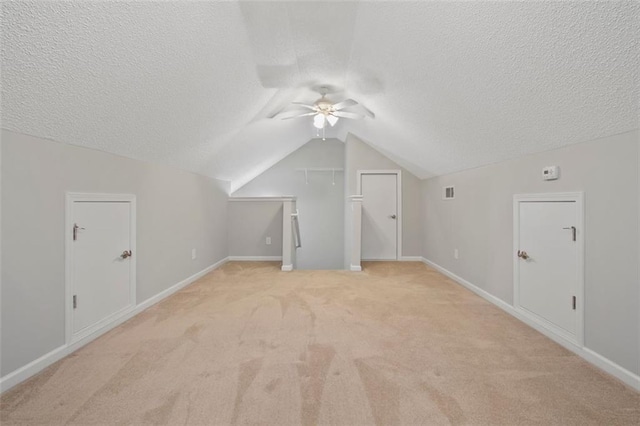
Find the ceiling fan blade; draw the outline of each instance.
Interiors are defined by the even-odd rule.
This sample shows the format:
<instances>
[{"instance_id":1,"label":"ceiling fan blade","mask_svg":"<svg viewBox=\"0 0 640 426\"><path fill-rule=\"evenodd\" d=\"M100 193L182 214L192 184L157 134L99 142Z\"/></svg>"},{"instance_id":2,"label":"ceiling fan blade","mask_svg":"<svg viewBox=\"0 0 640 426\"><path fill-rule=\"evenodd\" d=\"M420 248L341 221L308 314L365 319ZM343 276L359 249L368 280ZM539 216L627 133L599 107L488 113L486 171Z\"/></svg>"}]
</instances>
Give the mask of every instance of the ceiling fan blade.
<instances>
[{"instance_id":1,"label":"ceiling fan blade","mask_svg":"<svg viewBox=\"0 0 640 426\"><path fill-rule=\"evenodd\" d=\"M366 107L364 105L360 104L360 105L364 111L366 115L370 117L371 118L375 118L375 113L374 113Z\"/></svg>"},{"instance_id":2,"label":"ceiling fan blade","mask_svg":"<svg viewBox=\"0 0 640 426\"><path fill-rule=\"evenodd\" d=\"M310 105L299 102L292 102L292 104L300 106L306 108L316 111L317 111L317 107L313 105Z\"/></svg>"},{"instance_id":3,"label":"ceiling fan blade","mask_svg":"<svg viewBox=\"0 0 640 426\"><path fill-rule=\"evenodd\" d=\"M341 109L356 105L359 103L352 99L347 99L343 101L333 105L334 110L341 110Z\"/></svg>"},{"instance_id":4,"label":"ceiling fan blade","mask_svg":"<svg viewBox=\"0 0 640 426\"><path fill-rule=\"evenodd\" d=\"M336 111L331 114L337 117L352 119L363 119L364 117L363 115L350 112L348 112Z\"/></svg>"},{"instance_id":5,"label":"ceiling fan blade","mask_svg":"<svg viewBox=\"0 0 640 426\"><path fill-rule=\"evenodd\" d=\"M274 118L278 118L282 119L289 118L294 118L303 114L306 114L306 112L298 110L294 111L284 111L279 113L274 116Z\"/></svg>"},{"instance_id":6,"label":"ceiling fan blade","mask_svg":"<svg viewBox=\"0 0 640 426\"><path fill-rule=\"evenodd\" d=\"M296 115L290 115L280 116L280 118L284 120L302 117L308 116L315 115L318 113L316 112L312 112L308 113L300 114L296 113Z\"/></svg>"}]
</instances>

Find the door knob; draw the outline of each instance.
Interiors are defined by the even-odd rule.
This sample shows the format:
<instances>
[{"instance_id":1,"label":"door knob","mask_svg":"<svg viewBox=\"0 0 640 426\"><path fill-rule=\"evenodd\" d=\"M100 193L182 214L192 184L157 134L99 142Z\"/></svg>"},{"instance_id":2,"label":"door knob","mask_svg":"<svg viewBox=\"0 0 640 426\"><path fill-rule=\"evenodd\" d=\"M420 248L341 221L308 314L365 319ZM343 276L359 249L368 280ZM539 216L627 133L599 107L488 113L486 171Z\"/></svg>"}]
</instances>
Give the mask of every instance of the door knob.
<instances>
[{"instance_id":1,"label":"door knob","mask_svg":"<svg viewBox=\"0 0 640 426\"><path fill-rule=\"evenodd\" d=\"M132 256L132 254L131 250L124 250L120 257L123 259L125 259L131 256Z\"/></svg>"},{"instance_id":2,"label":"door knob","mask_svg":"<svg viewBox=\"0 0 640 426\"><path fill-rule=\"evenodd\" d=\"M523 259L526 260L530 258L530 256L525 252L527 251L522 251L518 250L517 255L518 257Z\"/></svg>"},{"instance_id":3,"label":"door knob","mask_svg":"<svg viewBox=\"0 0 640 426\"><path fill-rule=\"evenodd\" d=\"M394 214L390 216L390 218L395 219L396 219L397 216Z\"/></svg>"}]
</instances>

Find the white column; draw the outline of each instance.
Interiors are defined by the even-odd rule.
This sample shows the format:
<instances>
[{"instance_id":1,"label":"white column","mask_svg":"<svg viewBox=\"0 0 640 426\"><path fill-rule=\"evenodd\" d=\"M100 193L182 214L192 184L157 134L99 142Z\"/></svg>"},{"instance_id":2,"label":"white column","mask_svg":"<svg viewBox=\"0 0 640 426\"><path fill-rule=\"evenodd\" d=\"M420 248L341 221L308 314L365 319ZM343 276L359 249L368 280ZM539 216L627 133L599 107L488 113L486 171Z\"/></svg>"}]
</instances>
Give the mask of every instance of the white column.
<instances>
[{"instance_id":1,"label":"white column","mask_svg":"<svg viewBox=\"0 0 640 426\"><path fill-rule=\"evenodd\" d=\"M351 238L350 269L352 271L362 271L361 262L361 233L362 211L362 203L363 195L354 195L349 197L351 208L351 213L352 217L351 221L352 225L351 232Z\"/></svg>"},{"instance_id":2,"label":"white column","mask_svg":"<svg viewBox=\"0 0 640 426\"><path fill-rule=\"evenodd\" d=\"M294 269L295 259L295 251L296 249L293 240L293 234L291 214L296 212L296 198L292 198L283 201L283 225L282 262L281 271L291 271Z\"/></svg>"}]
</instances>

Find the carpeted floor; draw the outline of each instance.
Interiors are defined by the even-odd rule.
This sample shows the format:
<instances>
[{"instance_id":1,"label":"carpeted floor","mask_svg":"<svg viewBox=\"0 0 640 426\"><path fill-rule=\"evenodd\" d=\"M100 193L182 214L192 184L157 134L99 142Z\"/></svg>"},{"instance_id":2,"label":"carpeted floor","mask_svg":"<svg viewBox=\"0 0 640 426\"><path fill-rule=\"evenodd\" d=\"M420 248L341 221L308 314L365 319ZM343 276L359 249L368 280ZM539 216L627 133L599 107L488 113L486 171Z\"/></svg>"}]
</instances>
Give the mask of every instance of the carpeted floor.
<instances>
[{"instance_id":1,"label":"carpeted floor","mask_svg":"<svg viewBox=\"0 0 640 426\"><path fill-rule=\"evenodd\" d=\"M1 424L142 424L393 425L485 424L498 425L540 424L585 425L640 424L640 395L485 301L422 264L406 262L368 263L363 274L343 271L308 271L280 272L277 263L229 263L1 396Z\"/></svg>"}]
</instances>

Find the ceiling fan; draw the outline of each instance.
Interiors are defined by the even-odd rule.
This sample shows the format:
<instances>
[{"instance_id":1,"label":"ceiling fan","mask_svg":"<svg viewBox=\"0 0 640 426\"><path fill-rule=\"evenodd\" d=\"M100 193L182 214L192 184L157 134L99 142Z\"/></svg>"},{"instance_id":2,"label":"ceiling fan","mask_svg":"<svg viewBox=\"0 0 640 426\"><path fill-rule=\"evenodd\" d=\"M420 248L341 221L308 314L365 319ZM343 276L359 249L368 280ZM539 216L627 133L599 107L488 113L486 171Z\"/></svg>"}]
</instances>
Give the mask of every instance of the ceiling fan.
<instances>
[{"instance_id":1,"label":"ceiling fan","mask_svg":"<svg viewBox=\"0 0 640 426\"><path fill-rule=\"evenodd\" d=\"M281 115L281 119L290 119L310 116L314 116L313 119L314 126L318 129L324 129L327 123L332 127L338 122L339 118L356 119L363 119L365 115L342 110L359 104L355 100L349 99L336 103L331 102L326 96L328 89L323 86L320 90L321 98L311 105L299 102L293 102L292 104L311 110L311 112L305 113L301 113L298 111L294 111L287 113Z\"/></svg>"}]
</instances>

